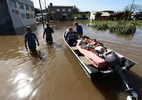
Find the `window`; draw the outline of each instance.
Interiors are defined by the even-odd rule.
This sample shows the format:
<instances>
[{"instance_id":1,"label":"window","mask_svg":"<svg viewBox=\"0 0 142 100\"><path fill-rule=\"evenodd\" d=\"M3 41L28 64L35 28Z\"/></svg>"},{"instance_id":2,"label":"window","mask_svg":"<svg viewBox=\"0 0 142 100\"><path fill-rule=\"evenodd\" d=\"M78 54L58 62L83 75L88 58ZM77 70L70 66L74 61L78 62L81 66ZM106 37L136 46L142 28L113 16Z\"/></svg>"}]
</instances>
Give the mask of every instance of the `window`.
<instances>
[{"instance_id":1,"label":"window","mask_svg":"<svg viewBox=\"0 0 142 100\"><path fill-rule=\"evenodd\" d=\"M60 12L60 9L57 9L57 12Z\"/></svg>"},{"instance_id":2,"label":"window","mask_svg":"<svg viewBox=\"0 0 142 100\"><path fill-rule=\"evenodd\" d=\"M9 0L9 4L11 7L15 7L16 9L16 4L14 0Z\"/></svg>"},{"instance_id":3,"label":"window","mask_svg":"<svg viewBox=\"0 0 142 100\"><path fill-rule=\"evenodd\" d=\"M54 14L54 11L49 12L52 14Z\"/></svg>"},{"instance_id":4,"label":"window","mask_svg":"<svg viewBox=\"0 0 142 100\"><path fill-rule=\"evenodd\" d=\"M71 9L69 7L68 12L71 12Z\"/></svg>"},{"instance_id":5,"label":"window","mask_svg":"<svg viewBox=\"0 0 142 100\"><path fill-rule=\"evenodd\" d=\"M21 18L23 19L27 18L26 17L24 13L20 13Z\"/></svg>"},{"instance_id":6,"label":"window","mask_svg":"<svg viewBox=\"0 0 142 100\"><path fill-rule=\"evenodd\" d=\"M30 16L27 12L26 14L26 18L29 19L30 19Z\"/></svg>"},{"instance_id":7,"label":"window","mask_svg":"<svg viewBox=\"0 0 142 100\"><path fill-rule=\"evenodd\" d=\"M24 5L26 6L26 10L29 10L29 6L28 5Z\"/></svg>"},{"instance_id":8,"label":"window","mask_svg":"<svg viewBox=\"0 0 142 100\"><path fill-rule=\"evenodd\" d=\"M35 15L31 14L31 18L34 18L34 16Z\"/></svg>"},{"instance_id":9,"label":"window","mask_svg":"<svg viewBox=\"0 0 142 100\"><path fill-rule=\"evenodd\" d=\"M19 3L19 7L20 9L24 9L24 5L21 3Z\"/></svg>"},{"instance_id":10,"label":"window","mask_svg":"<svg viewBox=\"0 0 142 100\"><path fill-rule=\"evenodd\" d=\"M65 9L63 7L62 11L65 12Z\"/></svg>"},{"instance_id":11,"label":"window","mask_svg":"<svg viewBox=\"0 0 142 100\"><path fill-rule=\"evenodd\" d=\"M34 9L35 8L31 7L31 11L34 11Z\"/></svg>"}]
</instances>

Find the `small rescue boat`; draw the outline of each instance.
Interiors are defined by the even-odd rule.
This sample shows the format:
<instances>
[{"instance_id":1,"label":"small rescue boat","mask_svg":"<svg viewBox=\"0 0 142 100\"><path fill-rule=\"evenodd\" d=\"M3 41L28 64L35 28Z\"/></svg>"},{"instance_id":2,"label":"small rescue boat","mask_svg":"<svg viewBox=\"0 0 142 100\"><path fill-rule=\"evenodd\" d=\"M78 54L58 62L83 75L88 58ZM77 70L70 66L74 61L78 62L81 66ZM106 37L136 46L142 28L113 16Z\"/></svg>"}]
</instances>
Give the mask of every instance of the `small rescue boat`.
<instances>
[{"instance_id":1,"label":"small rescue boat","mask_svg":"<svg viewBox=\"0 0 142 100\"><path fill-rule=\"evenodd\" d=\"M132 67L136 64L136 62L124 56L113 50L107 48L107 50L106 52L101 54L101 57L100 55L95 49L89 46L86 47L86 45L82 45L82 43L81 42L85 39L83 38L90 39L90 37L85 36L85 37L77 39L77 43L73 46L70 46L65 38L66 31L65 30L63 37L64 40L66 44L77 60L89 78L91 78L91 80L97 79L101 79L113 74L116 73L119 75L123 82L126 87L126 89L125 91L129 92L130 95L128 95L126 100L138 100L138 94L132 89L134 88L130 88L129 85L128 81L124 74L126 72ZM94 39L95 41L96 43L96 39ZM92 39L91 40L92 42Z\"/></svg>"}]
</instances>

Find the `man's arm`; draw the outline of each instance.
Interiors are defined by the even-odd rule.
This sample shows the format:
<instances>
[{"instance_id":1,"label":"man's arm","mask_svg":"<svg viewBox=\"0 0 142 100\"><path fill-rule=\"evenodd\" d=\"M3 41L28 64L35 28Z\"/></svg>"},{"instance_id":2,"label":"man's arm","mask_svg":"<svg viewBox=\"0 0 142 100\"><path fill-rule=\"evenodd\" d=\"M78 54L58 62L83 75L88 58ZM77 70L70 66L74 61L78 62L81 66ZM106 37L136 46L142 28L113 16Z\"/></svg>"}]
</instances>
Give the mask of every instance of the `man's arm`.
<instances>
[{"instance_id":1,"label":"man's arm","mask_svg":"<svg viewBox=\"0 0 142 100\"><path fill-rule=\"evenodd\" d=\"M68 38L68 33L66 33L65 38L66 41Z\"/></svg>"},{"instance_id":2,"label":"man's arm","mask_svg":"<svg viewBox=\"0 0 142 100\"><path fill-rule=\"evenodd\" d=\"M54 33L54 31L52 27L51 29L51 33Z\"/></svg>"},{"instance_id":3,"label":"man's arm","mask_svg":"<svg viewBox=\"0 0 142 100\"><path fill-rule=\"evenodd\" d=\"M37 42L38 47L39 46L39 42L35 34L35 38Z\"/></svg>"},{"instance_id":4,"label":"man's arm","mask_svg":"<svg viewBox=\"0 0 142 100\"><path fill-rule=\"evenodd\" d=\"M25 37L25 47L28 52L27 43L27 39Z\"/></svg>"},{"instance_id":5,"label":"man's arm","mask_svg":"<svg viewBox=\"0 0 142 100\"><path fill-rule=\"evenodd\" d=\"M43 37L44 38L46 31L45 33L45 29L44 28Z\"/></svg>"}]
</instances>

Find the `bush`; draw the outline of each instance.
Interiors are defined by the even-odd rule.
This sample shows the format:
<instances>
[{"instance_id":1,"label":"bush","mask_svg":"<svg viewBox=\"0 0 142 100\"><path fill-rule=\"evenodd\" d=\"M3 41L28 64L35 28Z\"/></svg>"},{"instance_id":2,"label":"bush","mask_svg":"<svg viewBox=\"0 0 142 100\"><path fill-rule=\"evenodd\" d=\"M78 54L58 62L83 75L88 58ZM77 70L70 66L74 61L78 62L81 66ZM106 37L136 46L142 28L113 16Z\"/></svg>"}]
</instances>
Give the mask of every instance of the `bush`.
<instances>
[{"instance_id":1,"label":"bush","mask_svg":"<svg viewBox=\"0 0 142 100\"><path fill-rule=\"evenodd\" d=\"M103 21L94 21L94 22L90 24L90 25L98 30L108 30L112 33L115 33L125 35L131 34L135 33L136 29L136 25L135 27L136 24L132 22L131 23L129 22L120 21L116 23L117 22Z\"/></svg>"}]
</instances>

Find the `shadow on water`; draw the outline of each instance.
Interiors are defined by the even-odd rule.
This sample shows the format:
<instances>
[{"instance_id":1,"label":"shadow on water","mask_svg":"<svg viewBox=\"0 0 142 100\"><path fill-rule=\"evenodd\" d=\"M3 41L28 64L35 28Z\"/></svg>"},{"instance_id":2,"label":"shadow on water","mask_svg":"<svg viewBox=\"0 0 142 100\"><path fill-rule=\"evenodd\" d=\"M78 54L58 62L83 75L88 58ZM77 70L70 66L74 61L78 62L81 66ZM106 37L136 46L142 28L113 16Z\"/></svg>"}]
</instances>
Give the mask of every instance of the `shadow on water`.
<instances>
[{"instance_id":1,"label":"shadow on water","mask_svg":"<svg viewBox=\"0 0 142 100\"><path fill-rule=\"evenodd\" d=\"M118 75L114 75L114 76L102 79L103 80L94 80L93 83L98 89L105 98L107 100L126 100L126 98L128 94L129 93L124 90L126 89L125 86L122 81ZM137 75L131 71L127 72L125 75L127 78L128 79L130 88L133 88L136 93L137 91L137 93L139 97L137 98L142 98L142 84L141 86L142 82L142 78Z\"/></svg>"},{"instance_id":2,"label":"shadow on water","mask_svg":"<svg viewBox=\"0 0 142 100\"><path fill-rule=\"evenodd\" d=\"M138 94L139 96L139 100L140 100L141 97L142 99L142 77L141 77L132 71L128 71L130 72L126 73L126 76L129 81L130 84Z\"/></svg>"},{"instance_id":3,"label":"shadow on water","mask_svg":"<svg viewBox=\"0 0 142 100\"><path fill-rule=\"evenodd\" d=\"M126 100L126 98L128 94L128 92L125 92L126 87L125 86L122 81L118 75L113 75L113 76L105 78L104 78L101 80L93 80L92 84L94 85L105 99L106 100ZM128 79L130 88L133 88L136 93L137 91L137 93L140 99L141 97L142 99L142 78L137 75L133 72L131 71L129 71L125 73L126 78ZM85 76L83 73L80 73L84 70L80 67L72 65L72 70L73 68L74 72L78 78L79 81L83 81L85 82L86 81L90 80L89 79L87 80L84 81L84 79L82 79L86 77ZM64 54L69 62L73 64L75 60L77 62L76 58L74 57L69 49L65 49L67 50L64 50Z\"/></svg>"}]
</instances>

